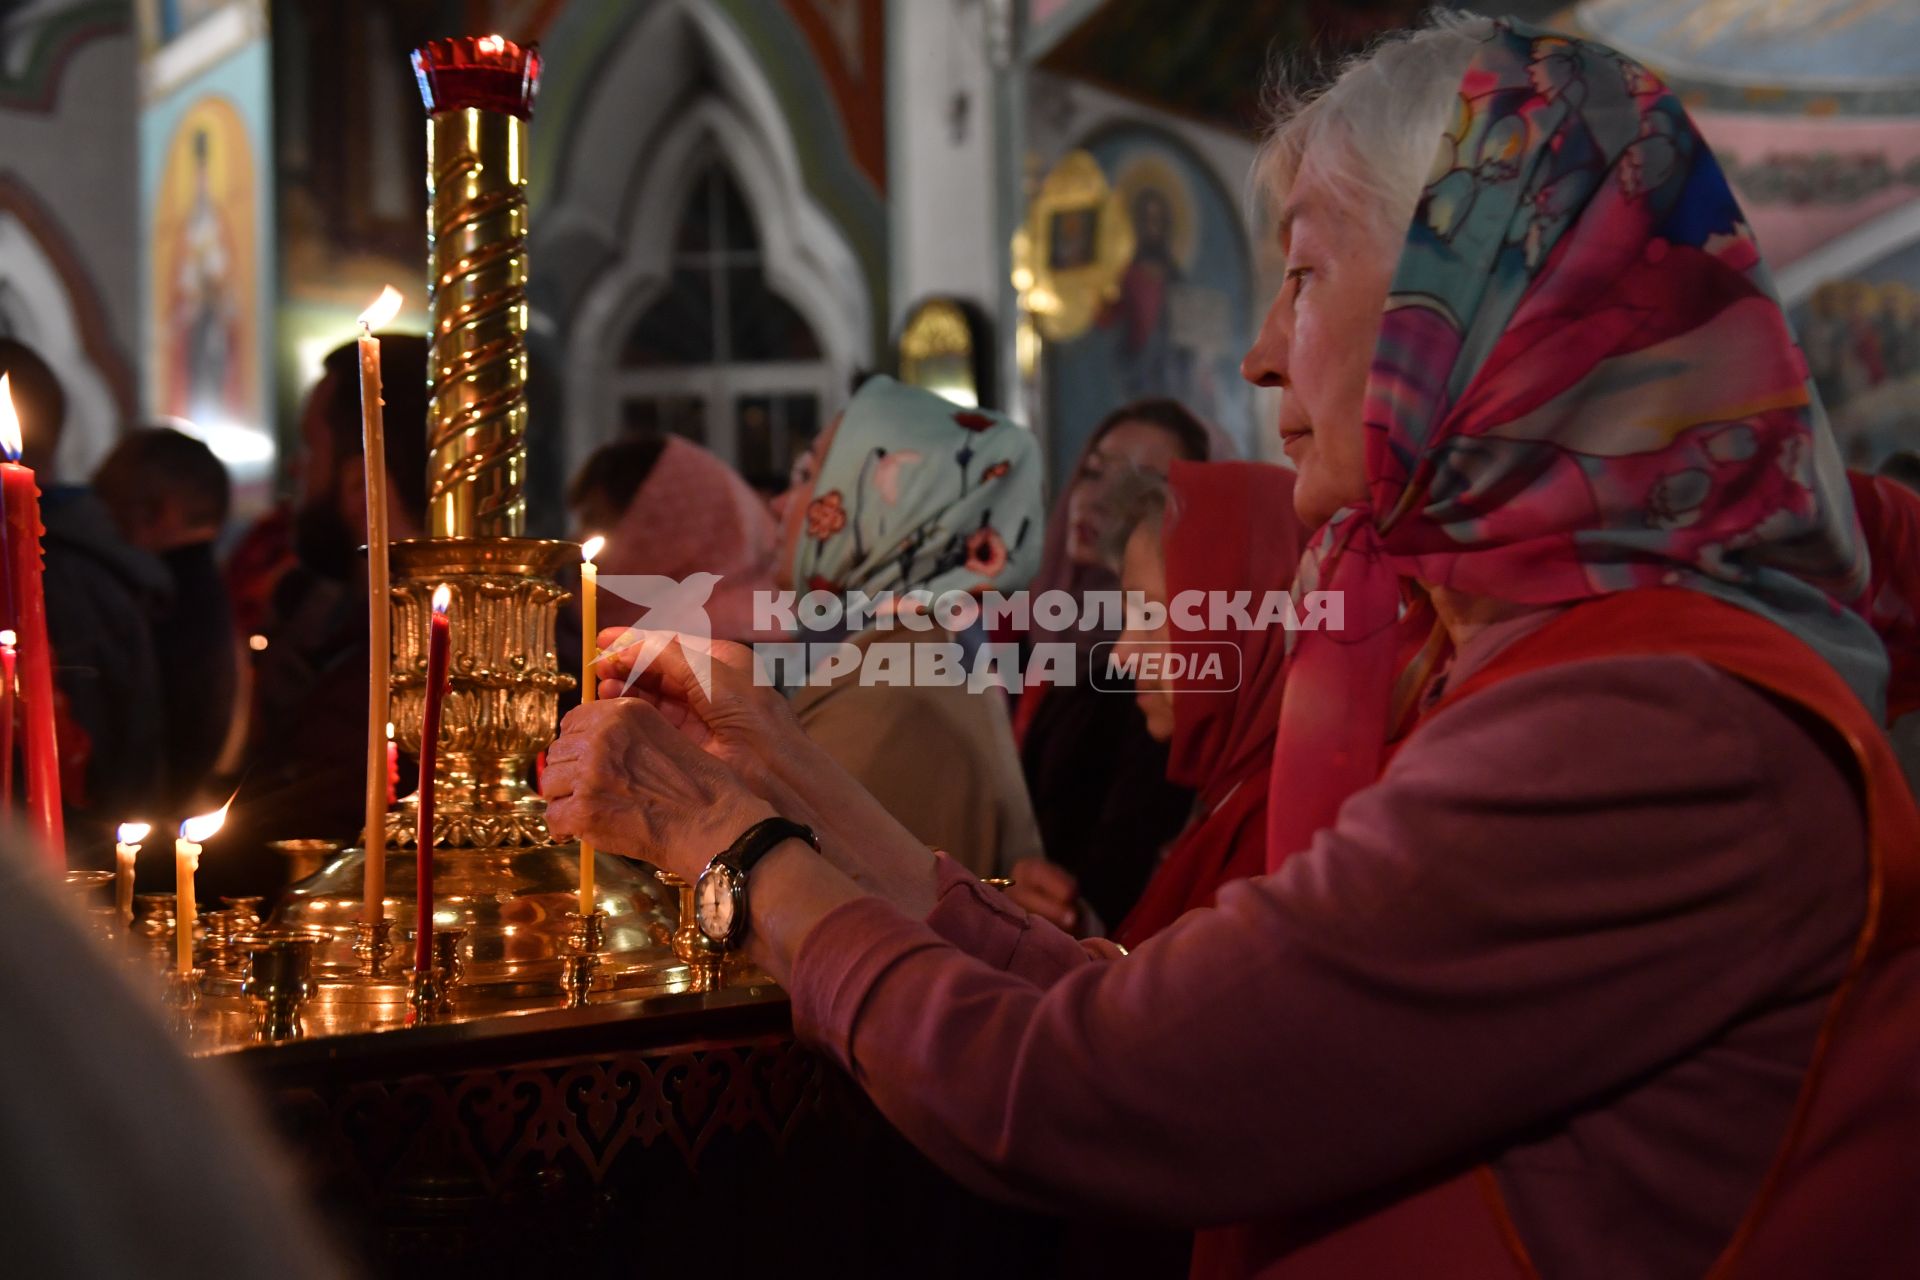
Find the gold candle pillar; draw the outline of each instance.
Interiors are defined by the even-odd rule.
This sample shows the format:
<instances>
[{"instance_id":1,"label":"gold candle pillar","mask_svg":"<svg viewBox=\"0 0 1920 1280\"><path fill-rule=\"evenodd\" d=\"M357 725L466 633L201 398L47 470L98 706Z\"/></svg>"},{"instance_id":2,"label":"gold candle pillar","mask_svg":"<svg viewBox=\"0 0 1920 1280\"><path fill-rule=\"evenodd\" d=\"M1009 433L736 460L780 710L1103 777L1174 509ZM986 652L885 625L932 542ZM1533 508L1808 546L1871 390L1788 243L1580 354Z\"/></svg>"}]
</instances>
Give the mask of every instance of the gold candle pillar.
<instances>
[{"instance_id":1,"label":"gold candle pillar","mask_svg":"<svg viewBox=\"0 0 1920 1280\"><path fill-rule=\"evenodd\" d=\"M412 56L428 112L429 274L431 320L428 533L433 538L520 537L525 525L526 348L527 126L538 81L539 55L496 36L432 41Z\"/></svg>"}]
</instances>

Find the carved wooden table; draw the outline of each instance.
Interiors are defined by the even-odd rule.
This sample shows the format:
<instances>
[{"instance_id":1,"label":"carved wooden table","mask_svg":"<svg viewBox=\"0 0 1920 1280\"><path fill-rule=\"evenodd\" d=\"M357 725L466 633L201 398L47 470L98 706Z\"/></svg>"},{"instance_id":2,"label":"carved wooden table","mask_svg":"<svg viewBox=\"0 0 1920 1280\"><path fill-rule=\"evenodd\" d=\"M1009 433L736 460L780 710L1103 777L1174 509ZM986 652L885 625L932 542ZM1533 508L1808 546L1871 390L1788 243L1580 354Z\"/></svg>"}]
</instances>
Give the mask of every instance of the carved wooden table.
<instances>
[{"instance_id":1,"label":"carved wooden table","mask_svg":"<svg viewBox=\"0 0 1920 1280\"><path fill-rule=\"evenodd\" d=\"M245 1049L231 1055L266 1092L271 1112L304 1161L312 1193L360 1264L374 1276L825 1276L1054 1276L1059 1224L985 1202L959 1188L909 1148L838 1069L793 1042L786 999L775 986L663 997Z\"/></svg>"}]
</instances>

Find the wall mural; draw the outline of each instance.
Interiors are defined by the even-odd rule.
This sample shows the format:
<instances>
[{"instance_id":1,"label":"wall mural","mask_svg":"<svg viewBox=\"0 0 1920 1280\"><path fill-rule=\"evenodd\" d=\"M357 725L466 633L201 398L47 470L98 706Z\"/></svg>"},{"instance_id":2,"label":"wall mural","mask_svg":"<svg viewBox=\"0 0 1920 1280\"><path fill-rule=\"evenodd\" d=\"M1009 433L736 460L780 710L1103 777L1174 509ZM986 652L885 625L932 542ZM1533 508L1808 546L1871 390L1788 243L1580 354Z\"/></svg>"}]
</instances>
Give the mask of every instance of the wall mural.
<instances>
[{"instance_id":1,"label":"wall mural","mask_svg":"<svg viewBox=\"0 0 1920 1280\"><path fill-rule=\"evenodd\" d=\"M173 131L152 210L152 290L155 333L155 410L197 422L244 421L253 415L258 397L259 362L254 240L259 200L246 127L235 107L223 98L209 95L192 104Z\"/></svg>"},{"instance_id":2,"label":"wall mural","mask_svg":"<svg viewBox=\"0 0 1920 1280\"><path fill-rule=\"evenodd\" d=\"M145 237L143 367L145 413L186 419L228 465L238 485L237 504L244 512L263 499L274 455L270 402L274 378L266 359L272 343L272 195L266 123L269 65L266 41L254 38L145 103L140 122L140 181Z\"/></svg>"},{"instance_id":3,"label":"wall mural","mask_svg":"<svg viewBox=\"0 0 1920 1280\"><path fill-rule=\"evenodd\" d=\"M1049 345L1047 355L1053 474L1059 478L1070 467L1090 429L1107 411L1128 400L1150 396L1173 396L1228 433L1245 451L1250 435L1251 397L1237 369L1250 338L1251 279L1246 242L1234 204L1203 165L1181 144L1159 131L1127 125L1096 137L1087 147L1107 177L1133 229L1134 247L1113 299L1100 310L1090 330L1074 341Z\"/></svg>"}]
</instances>

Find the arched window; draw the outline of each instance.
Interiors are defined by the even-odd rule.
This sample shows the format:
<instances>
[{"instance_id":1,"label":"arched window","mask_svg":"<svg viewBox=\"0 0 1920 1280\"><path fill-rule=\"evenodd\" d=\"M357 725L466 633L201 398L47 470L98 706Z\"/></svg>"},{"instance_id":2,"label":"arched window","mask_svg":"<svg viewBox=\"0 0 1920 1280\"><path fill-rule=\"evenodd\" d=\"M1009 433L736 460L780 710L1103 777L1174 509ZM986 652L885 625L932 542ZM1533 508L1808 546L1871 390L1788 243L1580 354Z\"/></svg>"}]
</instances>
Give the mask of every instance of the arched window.
<instances>
[{"instance_id":1,"label":"arched window","mask_svg":"<svg viewBox=\"0 0 1920 1280\"><path fill-rule=\"evenodd\" d=\"M712 159L693 182L677 227L665 283L627 332L619 349L613 379L622 428L632 433L675 433L700 443L734 464L751 483L768 491L783 488L791 465L819 429L821 406L831 395L832 372L814 332L798 310L769 284L756 217L725 163Z\"/></svg>"}]
</instances>

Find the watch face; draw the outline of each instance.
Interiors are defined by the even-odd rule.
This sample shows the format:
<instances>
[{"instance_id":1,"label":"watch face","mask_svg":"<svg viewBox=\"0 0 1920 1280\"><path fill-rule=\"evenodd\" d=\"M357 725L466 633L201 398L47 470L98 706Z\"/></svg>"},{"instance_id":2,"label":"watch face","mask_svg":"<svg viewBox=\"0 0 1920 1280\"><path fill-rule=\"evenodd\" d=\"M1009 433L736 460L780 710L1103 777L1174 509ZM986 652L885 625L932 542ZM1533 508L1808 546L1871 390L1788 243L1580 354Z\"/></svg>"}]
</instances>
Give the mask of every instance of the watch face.
<instances>
[{"instance_id":1,"label":"watch face","mask_svg":"<svg viewBox=\"0 0 1920 1280\"><path fill-rule=\"evenodd\" d=\"M732 931L735 908L731 868L721 865L714 865L705 870L697 882L695 896L696 920L703 933L711 940L717 942L725 940Z\"/></svg>"}]
</instances>

